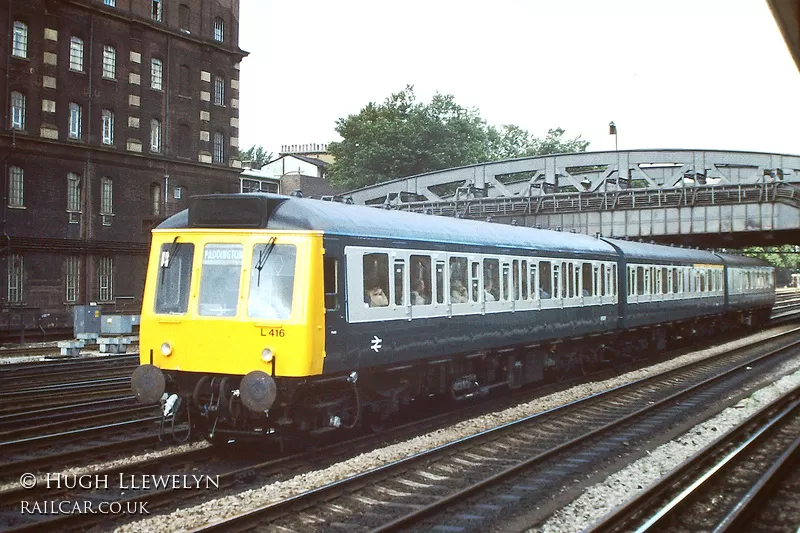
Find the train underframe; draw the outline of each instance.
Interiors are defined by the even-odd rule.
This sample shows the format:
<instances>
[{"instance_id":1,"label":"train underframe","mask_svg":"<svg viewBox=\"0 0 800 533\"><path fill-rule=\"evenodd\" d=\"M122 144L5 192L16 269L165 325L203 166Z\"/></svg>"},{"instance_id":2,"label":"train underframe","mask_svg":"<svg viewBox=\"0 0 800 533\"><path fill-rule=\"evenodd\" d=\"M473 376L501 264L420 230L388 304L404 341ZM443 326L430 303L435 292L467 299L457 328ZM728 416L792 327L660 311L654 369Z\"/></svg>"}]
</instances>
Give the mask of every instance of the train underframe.
<instances>
[{"instance_id":1,"label":"train underframe","mask_svg":"<svg viewBox=\"0 0 800 533\"><path fill-rule=\"evenodd\" d=\"M275 378L277 389L276 400L270 409L259 412L248 409L242 402L240 391L242 376L206 375L195 373L166 371L166 403L162 422L165 434L171 432L176 439L205 438L214 443L225 443L231 439L276 438L282 443L297 438L304 439L340 430L357 428L379 431L391 423L393 418L404 409L430 400L458 402L484 396L496 389L516 389L530 384L563 380L608 365L628 361L641 355L677 348L699 338L707 338L730 330L759 327L769 319L771 309L759 309L754 311L729 313L685 321L524 346L512 346L480 353L462 354L400 366L365 369L343 375L308 378ZM176 431L175 427L185 427L182 422L188 422L189 430Z\"/></svg>"}]
</instances>

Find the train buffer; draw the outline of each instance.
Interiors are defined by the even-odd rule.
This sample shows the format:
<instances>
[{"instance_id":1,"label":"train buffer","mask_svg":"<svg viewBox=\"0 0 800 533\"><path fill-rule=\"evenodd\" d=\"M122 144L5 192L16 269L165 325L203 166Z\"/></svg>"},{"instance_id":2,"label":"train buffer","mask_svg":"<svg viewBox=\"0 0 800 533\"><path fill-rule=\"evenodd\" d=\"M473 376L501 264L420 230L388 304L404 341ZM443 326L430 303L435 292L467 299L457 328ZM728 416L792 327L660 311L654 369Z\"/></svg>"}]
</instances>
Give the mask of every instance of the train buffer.
<instances>
[{"instance_id":1,"label":"train buffer","mask_svg":"<svg viewBox=\"0 0 800 533\"><path fill-rule=\"evenodd\" d=\"M127 345L131 344L138 341L138 336L116 336L114 337L98 337L97 342L100 353L121 354L126 353Z\"/></svg>"}]
</instances>

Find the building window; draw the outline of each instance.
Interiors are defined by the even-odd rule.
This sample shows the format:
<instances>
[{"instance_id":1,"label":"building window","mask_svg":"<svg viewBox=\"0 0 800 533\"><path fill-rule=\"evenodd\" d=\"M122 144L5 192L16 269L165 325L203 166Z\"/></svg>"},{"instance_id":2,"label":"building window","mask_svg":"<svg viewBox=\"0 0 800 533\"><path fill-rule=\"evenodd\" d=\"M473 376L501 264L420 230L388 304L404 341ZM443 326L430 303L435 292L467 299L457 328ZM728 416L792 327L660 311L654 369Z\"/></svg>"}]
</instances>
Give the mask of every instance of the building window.
<instances>
[{"instance_id":1,"label":"building window","mask_svg":"<svg viewBox=\"0 0 800 533\"><path fill-rule=\"evenodd\" d=\"M161 153L162 145L161 141L162 137L161 132L161 122L156 119L151 119L151 152Z\"/></svg>"},{"instance_id":2,"label":"building window","mask_svg":"<svg viewBox=\"0 0 800 533\"><path fill-rule=\"evenodd\" d=\"M215 132L213 140L213 161L216 163L223 163L225 158L224 134L220 132Z\"/></svg>"},{"instance_id":3,"label":"building window","mask_svg":"<svg viewBox=\"0 0 800 533\"><path fill-rule=\"evenodd\" d=\"M19 21L15 21L14 24L13 33L12 54L14 57L25 58L27 57L28 31L27 25Z\"/></svg>"},{"instance_id":4,"label":"building window","mask_svg":"<svg viewBox=\"0 0 800 533\"><path fill-rule=\"evenodd\" d=\"M152 5L152 19L160 22L162 19L162 4L161 0L153 0Z\"/></svg>"},{"instance_id":5,"label":"building window","mask_svg":"<svg viewBox=\"0 0 800 533\"><path fill-rule=\"evenodd\" d=\"M178 187L180 186L174 188L174 199L178 199L178 200L182 198L182 194L183 192L182 187Z\"/></svg>"},{"instance_id":6,"label":"building window","mask_svg":"<svg viewBox=\"0 0 800 533\"><path fill-rule=\"evenodd\" d=\"M216 105L225 106L225 78L221 76L216 76L214 82L214 104Z\"/></svg>"},{"instance_id":7,"label":"building window","mask_svg":"<svg viewBox=\"0 0 800 533\"><path fill-rule=\"evenodd\" d=\"M184 32L190 33L190 9L188 5L184 4L179 4L179 21L180 29L186 31Z\"/></svg>"},{"instance_id":8,"label":"building window","mask_svg":"<svg viewBox=\"0 0 800 533\"><path fill-rule=\"evenodd\" d=\"M180 124L178 128L178 143L179 151L180 155L188 157L190 154L192 139L193 138L190 133L190 127L186 124Z\"/></svg>"},{"instance_id":9,"label":"building window","mask_svg":"<svg viewBox=\"0 0 800 533\"><path fill-rule=\"evenodd\" d=\"M84 50L84 43L79 37L72 37L70 44L70 70L83 72Z\"/></svg>"},{"instance_id":10,"label":"building window","mask_svg":"<svg viewBox=\"0 0 800 533\"><path fill-rule=\"evenodd\" d=\"M26 98L24 94L15 91L11 93L11 128L17 130L25 130L26 104Z\"/></svg>"},{"instance_id":11,"label":"building window","mask_svg":"<svg viewBox=\"0 0 800 533\"><path fill-rule=\"evenodd\" d=\"M69 214L69 223L76 223L80 222L81 204L81 191L80 176L75 173L68 173L67 176L68 181L67 200L67 210Z\"/></svg>"},{"instance_id":12,"label":"building window","mask_svg":"<svg viewBox=\"0 0 800 533\"><path fill-rule=\"evenodd\" d=\"M151 214L155 216L161 216L161 188L160 184L156 183L152 183L150 188L151 202Z\"/></svg>"},{"instance_id":13,"label":"building window","mask_svg":"<svg viewBox=\"0 0 800 533\"><path fill-rule=\"evenodd\" d=\"M214 20L214 40L221 42L225 41L224 40L224 22L222 18L216 17Z\"/></svg>"},{"instance_id":14,"label":"building window","mask_svg":"<svg viewBox=\"0 0 800 533\"><path fill-rule=\"evenodd\" d=\"M15 254L9 255L8 274L8 303L15 304L23 303L23 276L24 268L22 256Z\"/></svg>"},{"instance_id":15,"label":"building window","mask_svg":"<svg viewBox=\"0 0 800 533\"><path fill-rule=\"evenodd\" d=\"M80 260L78 256L68 256L65 261L65 275L66 289L65 294L67 302L76 302L79 290L80 268Z\"/></svg>"},{"instance_id":16,"label":"building window","mask_svg":"<svg viewBox=\"0 0 800 533\"><path fill-rule=\"evenodd\" d=\"M14 166L11 166L9 170L9 194L8 205L14 207L22 207L24 204L24 173L22 168Z\"/></svg>"},{"instance_id":17,"label":"building window","mask_svg":"<svg viewBox=\"0 0 800 533\"><path fill-rule=\"evenodd\" d=\"M113 300L113 283L114 279L113 262L113 258L105 257L101 259L98 270L99 295L99 300L102 302L109 302Z\"/></svg>"},{"instance_id":18,"label":"building window","mask_svg":"<svg viewBox=\"0 0 800 533\"><path fill-rule=\"evenodd\" d=\"M69 138L74 139L80 139L82 134L82 107L76 103L72 102L70 104L69 127Z\"/></svg>"},{"instance_id":19,"label":"building window","mask_svg":"<svg viewBox=\"0 0 800 533\"><path fill-rule=\"evenodd\" d=\"M103 177L101 180L101 201L100 212L103 226L111 226L113 210L113 180L108 177Z\"/></svg>"},{"instance_id":20,"label":"building window","mask_svg":"<svg viewBox=\"0 0 800 533\"><path fill-rule=\"evenodd\" d=\"M151 88L157 90L162 90L162 81L163 65L160 59L153 58L151 61Z\"/></svg>"},{"instance_id":21,"label":"building window","mask_svg":"<svg viewBox=\"0 0 800 533\"><path fill-rule=\"evenodd\" d=\"M104 0L104 4L108 6L115 7L116 7L116 0Z\"/></svg>"},{"instance_id":22,"label":"building window","mask_svg":"<svg viewBox=\"0 0 800 533\"><path fill-rule=\"evenodd\" d=\"M187 65L181 65L179 69L179 81L178 94L184 96L191 96L191 79L190 70Z\"/></svg>"},{"instance_id":23,"label":"building window","mask_svg":"<svg viewBox=\"0 0 800 533\"><path fill-rule=\"evenodd\" d=\"M108 79L116 79L116 51L114 47L108 45L104 45L103 50L103 78Z\"/></svg>"},{"instance_id":24,"label":"building window","mask_svg":"<svg viewBox=\"0 0 800 533\"><path fill-rule=\"evenodd\" d=\"M103 109L102 112L102 143L106 145L113 145L114 141L114 114L111 110Z\"/></svg>"}]
</instances>

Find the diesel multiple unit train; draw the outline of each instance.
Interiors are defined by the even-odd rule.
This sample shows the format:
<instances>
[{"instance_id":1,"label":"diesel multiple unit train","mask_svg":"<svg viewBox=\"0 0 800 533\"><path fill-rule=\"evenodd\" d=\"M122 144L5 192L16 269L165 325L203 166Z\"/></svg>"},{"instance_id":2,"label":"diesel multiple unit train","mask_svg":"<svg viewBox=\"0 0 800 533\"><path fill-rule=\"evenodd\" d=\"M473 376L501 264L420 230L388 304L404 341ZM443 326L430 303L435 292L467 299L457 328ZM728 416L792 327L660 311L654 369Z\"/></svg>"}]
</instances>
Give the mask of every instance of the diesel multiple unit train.
<instances>
[{"instance_id":1,"label":"diesel multiple unit train","mask_svg":"<svg viewBox=\"0 0 800 533\"><path fill-rule=\"evenodd\" d=\"M205 195L192 198L189 209L170 218L154 229L140 327L140 364L131 383L140 402L164 402L165 417L189 421L189 428L212 440L264 435L311 435L342 428L378 428L403 407L428 398L466 399L500 387L514 388L577 371L596 362L631 357L700 335L765 322L774 303L774 270L767 263L747 257L506 225L385 210L267 194Z\"/></svg>"}]
</instances>

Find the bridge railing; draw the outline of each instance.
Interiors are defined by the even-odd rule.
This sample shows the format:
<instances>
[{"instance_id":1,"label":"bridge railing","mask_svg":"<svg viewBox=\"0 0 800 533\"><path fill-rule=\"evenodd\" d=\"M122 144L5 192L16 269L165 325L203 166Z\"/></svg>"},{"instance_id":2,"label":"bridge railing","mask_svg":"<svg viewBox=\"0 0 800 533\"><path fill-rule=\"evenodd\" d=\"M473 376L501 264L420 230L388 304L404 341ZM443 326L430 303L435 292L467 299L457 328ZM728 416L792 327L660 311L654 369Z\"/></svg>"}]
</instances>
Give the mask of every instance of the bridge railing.
<instances>
[{"instance_id":1,"label":"bridge railing","mask_svg":"<svg viewBox=\"0 0 800 533\"><path fill-rule=\"evenodd\" d=\"M538 196L479 198L463 200L436 202L412 202L396 205L395 209L445 216L469 218L486 218L492 216L517 216L588 211L592 212L637 209L653 209L658 208L782 202L800 207L800 188L792 184L780 183L760 183L758 184L739 185L678 187L671 189L632 189L609 192L557 193Z\"/></svg>"}]
</instances>

